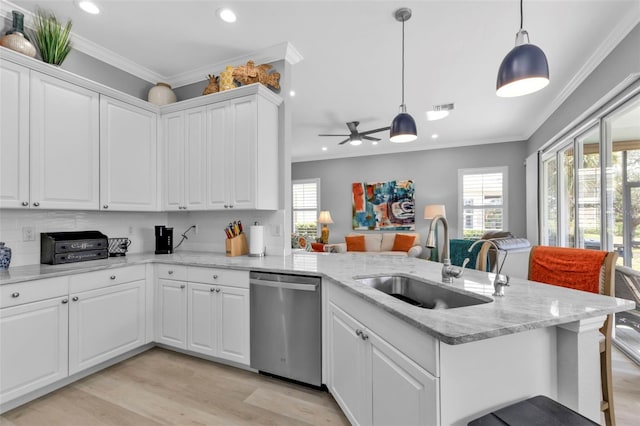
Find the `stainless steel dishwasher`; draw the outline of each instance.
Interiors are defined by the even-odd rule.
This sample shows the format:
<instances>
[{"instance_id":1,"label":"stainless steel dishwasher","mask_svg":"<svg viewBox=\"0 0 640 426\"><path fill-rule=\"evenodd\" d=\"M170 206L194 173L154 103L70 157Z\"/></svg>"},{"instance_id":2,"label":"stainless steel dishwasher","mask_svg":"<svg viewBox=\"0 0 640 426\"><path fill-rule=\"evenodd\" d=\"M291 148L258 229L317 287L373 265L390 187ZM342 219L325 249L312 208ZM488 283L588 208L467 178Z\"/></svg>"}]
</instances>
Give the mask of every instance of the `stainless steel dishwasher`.
<instances>
[{"instance_id":1,"label":"stainless steel dishwasher","mask_svg":"<svg viewBox=\"0 0 640 426\"><path fill-rule=\"evenodd\" d=\"M321 279L317 277L261 272L250 272L250 337L251 367L265 373L286 378L316 386L321 386L322 361L321 306Z\"/></svg>"}]
</instances>

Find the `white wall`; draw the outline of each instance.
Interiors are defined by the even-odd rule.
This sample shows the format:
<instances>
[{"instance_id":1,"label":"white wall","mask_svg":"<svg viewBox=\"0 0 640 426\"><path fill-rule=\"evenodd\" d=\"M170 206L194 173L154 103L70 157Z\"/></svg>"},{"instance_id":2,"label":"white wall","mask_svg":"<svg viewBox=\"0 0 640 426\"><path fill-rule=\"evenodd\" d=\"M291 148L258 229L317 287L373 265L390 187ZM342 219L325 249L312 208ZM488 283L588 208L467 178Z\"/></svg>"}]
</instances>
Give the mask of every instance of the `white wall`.
<instances>
[{"instance_id":1,"label":"white wall","mask_svg":"<svg viewBox=\"0 0 640 426\"><path fill-rule=\"evenodd\" d=\"M12 257L11 266L18 266L40 263L40 232L59 232L93 230L98 230L111 238L128 237L132 242L128 252L135 253L155 251L154 225L163 225L167 223L167 213L88 212L84 211L5 210L0 210L0 241L4 241L12 250ZM36 241L23 242L23 227L33 227L35 231Z\"/></svg>"}]
</instances>

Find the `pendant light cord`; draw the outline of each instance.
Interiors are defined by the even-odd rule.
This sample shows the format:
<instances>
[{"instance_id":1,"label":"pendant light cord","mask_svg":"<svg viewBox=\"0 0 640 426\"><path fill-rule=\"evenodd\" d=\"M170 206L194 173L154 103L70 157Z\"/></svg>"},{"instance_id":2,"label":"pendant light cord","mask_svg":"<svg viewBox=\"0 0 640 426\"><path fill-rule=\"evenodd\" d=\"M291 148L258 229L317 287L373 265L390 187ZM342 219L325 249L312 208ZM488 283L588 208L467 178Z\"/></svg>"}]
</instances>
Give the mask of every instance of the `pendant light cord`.
<instances>
[{"instance_id":1,"label":"pendant light cord","mask_svg":"<svg viewBox=\"0 0 640 426\"><path fill-rule=\"evenodd\" d=\"M405 23L405 19L403 19L402 22L402 105L405 105L404 93L405 89L404 84L405 60L405 32L404 27Z\"/></svg>"},{"instance_id":2,"label":"pendant light cord","mask_svg":"<svg viewBox=\"0 0 640 426\"><path fill-rule=\"evenodd\" d=\"M520 30L524 29L523 28L523 0L520 0Z\"/></svg>"}]
</instances>

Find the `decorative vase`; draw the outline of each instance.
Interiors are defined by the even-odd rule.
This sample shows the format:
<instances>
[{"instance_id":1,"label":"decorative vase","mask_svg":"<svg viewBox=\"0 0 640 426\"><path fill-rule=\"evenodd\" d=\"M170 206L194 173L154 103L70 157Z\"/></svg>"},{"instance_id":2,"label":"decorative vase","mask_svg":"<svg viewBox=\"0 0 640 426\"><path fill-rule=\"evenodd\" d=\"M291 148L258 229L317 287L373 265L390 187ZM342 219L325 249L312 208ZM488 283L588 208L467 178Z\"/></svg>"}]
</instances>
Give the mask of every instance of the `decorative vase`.
<instances>
[{"instance_id":1,"label":"decorative vase","mask_svg":"<svg viewBox=\"0 0 640 426\"><path fill-rule=\"evenodd\" d=\"M6 247L4 242L0 242L0 270L5 270L9 268L11 257L12 251L11 253L11 248L7 247Z\"/></svg>"},{"instance_id":2,"label":"decorative vase","mask_svg":"<svg viewBox=\"0 0 640 426\"><path fill-rule=\"evenodd\" d=\"M175 94L172 90L170 85L165 83L159 82L153 87L149 90L148 97L148 101L156 105L164 105L176 102L177 99Z\"/></svg>"},{"instance_id":3,"label":"decorative vase","mask_svg":"<svg viewBox=\"0 0 640 426\"><path fill-rule=\"evenodd\" d=\"M17 11L12 11L13 17L13 24L12 29L8 30L4 36L0 40L0 45L30 57L36 57L36 49L35 47L24 34L24 15Z\"/></svg>"},{"instance_id":4,"label":"decorative vase","mask_svg":"<svg viewBox=\"0 0 640 426\"><path fill-rule=\"evenodd\" d=\"M236 87L233 76L234 66L227 66L225 71L221 72L220 76L220 80L219 87L221 92L227 90L232 89Z\"/></svg>"}]
</instances>

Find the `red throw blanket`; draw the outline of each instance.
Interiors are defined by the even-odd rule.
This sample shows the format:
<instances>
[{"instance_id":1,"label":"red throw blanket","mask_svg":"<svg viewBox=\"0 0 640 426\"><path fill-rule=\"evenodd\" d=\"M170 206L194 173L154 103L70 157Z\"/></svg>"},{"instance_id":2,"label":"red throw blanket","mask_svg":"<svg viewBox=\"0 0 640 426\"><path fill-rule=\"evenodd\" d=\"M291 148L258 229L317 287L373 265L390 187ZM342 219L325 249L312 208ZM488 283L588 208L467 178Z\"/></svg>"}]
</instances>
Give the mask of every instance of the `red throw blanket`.
<instances>
[{"instance_id":1,"label":"red throw blanket","mask_svg":"<svg viewBox=\"0 0 640 426\"><path fill-rule=\"evenodd\" d=\"M541 246L536 246L531 249L529 272L529 280L595 293L599 293L600 271L607 252L601 251L572 248Z\"/></svg>"}]
</instances>

